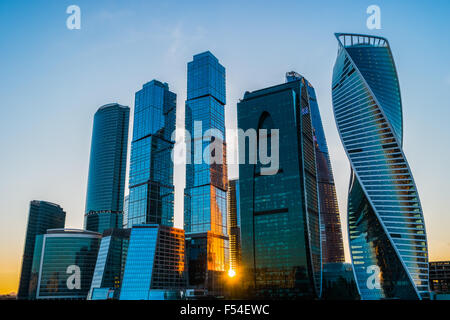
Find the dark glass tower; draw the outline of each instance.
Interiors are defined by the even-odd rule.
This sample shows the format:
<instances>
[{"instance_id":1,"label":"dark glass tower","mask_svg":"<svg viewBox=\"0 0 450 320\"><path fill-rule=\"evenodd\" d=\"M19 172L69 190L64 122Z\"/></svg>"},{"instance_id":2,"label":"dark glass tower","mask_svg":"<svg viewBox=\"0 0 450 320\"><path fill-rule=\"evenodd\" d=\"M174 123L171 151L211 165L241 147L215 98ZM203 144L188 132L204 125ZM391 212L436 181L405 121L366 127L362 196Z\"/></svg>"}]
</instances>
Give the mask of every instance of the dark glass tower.
<instances>
[{"instance_id":1,"label":"dark glass tower","mask_svg":"<svg viewBox=\"0 0 450 320\"><path fill-rule=\"evenodd\" d=\"M111 228L122 228L124 194L127 154L128 138L129 116L129 108L115 103L101 106L95 114L94 119L91 147L88 182L85 215L85 229L92 231L101 233L105 230Z\"/></svg>"},{"instance_id":2,"label":"dark glass tower","mask_svg":"<svg viewBox=\"0 0 450 320\"><path fill-rule=\"evenodd\" d=\"M239 135L239 156L245 155L245 163L239 164L239 178L243 276L247 278L245 282L258 298L284 298L288 299L301 298L313 299L321 296L321 278L322 274L318 184L313 123L309 92L309 84L303 76L283 84L252 92L246 92L243 99L237 104L238 127L244 131L266 129L265 133L261 131L257 141L258 153L264 137L268 139L267 145L271 146L279 140L279 169L272 175L263 174L264 165L258 160L255 165L250 162L250 144L243 148L247 140L244 135ZM276 131L278 130L278 139L274 140Z\"/></svg>"},{"instance_id":3,"label":"dark glass tower","mask_svg":"<svg viewBox=\"0 0 450 320\"><path fill-rule=\"evenodd\" d=\"M186 186L184 204L184 225L186 233L189 287L208 290L212 294L218 291L221 284L220 279L228 268L229 261L228 250L227 219L227 176L225 134L225 68L221 65L216 57L208 51L194 56L192 61L188 63L187 99L185 113L185 126L191 137L187 144ZM197 159L205 154L221 158L223 163L212 162L207 159ZM211 142L222 146L221 150L209 150ZM212 136L210 129L216 130L219 134ZM215 153L221 151L221 155Z\"/></svg>"},{"instance_id":4,"label":"dark glass tower","mask_svg":"<svg viewBox=\"0 0 450 320\"><path fill-rule=\"evenodd\" d=\"M333 70L332 91L334 113L337 127L351 166L351 175L348 199L348 224L350 249L357 285L362 299L421 299L429 297L428 276L428 259L427 240L423 215L418 193L411 171L402 148L403 130L402 105L398 78L391 50L388 41L382 37L354 34L336 34L339 46L337 59Z\"/></svg>"},{"instance_id":5,"label":"dark glass tower","mask_svg":"<svg viewBox=\"0 0 450 320\"><path fill-rule=\"evenodd\" d=\"M315 152L317 168L320 208L321 231L322 251L322 263L343 263L345 259L343 244L341 224L333 173L326 140L314 87L308 83L307 88L312 121L315 146ZM295 72L287 72L286 77L287 82L302 79L302 76Z\"/></svg>"},{"instance_id":6,"label":"dark glass tower","mask_svg":"<svg viewBox=\"0 0 450 320\"><path fill-rule=\"evenodd\" d=\"M134 121L130 168L128 208L128 228L138 224L160 224L173 227L174 209L173 162L170 155L175 144L171 134L175 131L176 107L176 94L170 91L167 83L162 83L156 80L144 84L142 89L136 92L135 99Z\"/></svg>"},{"instance_id":7,"label":"dark glass tower","mask_svg":"<svg viewBox=\"0 0 450 320\"><path fill-rule=\"evenodd\" d=\"M25 242L20 281L18 291L18 299L27 299L29 290L33 259L35 247L36 236L47 233L47 229L60 228L64 228L66 213L59 205L44 201L37 201L35 200L30 202L27 230Z\"/></svg>"},{"instance_id":8,"label":"dark glass tower","mask_svg":"<svg viewBox=\"0 0 450 320\"><path fill-rule=\"evenodd\" d=\"M230 275L232 275L239 272L241 261L241 254L240 223L239 200L239 180L229 180L228 185L227 203L228 217L228 232L229 236L230 258Z\"/></svg>"}]
</instances>

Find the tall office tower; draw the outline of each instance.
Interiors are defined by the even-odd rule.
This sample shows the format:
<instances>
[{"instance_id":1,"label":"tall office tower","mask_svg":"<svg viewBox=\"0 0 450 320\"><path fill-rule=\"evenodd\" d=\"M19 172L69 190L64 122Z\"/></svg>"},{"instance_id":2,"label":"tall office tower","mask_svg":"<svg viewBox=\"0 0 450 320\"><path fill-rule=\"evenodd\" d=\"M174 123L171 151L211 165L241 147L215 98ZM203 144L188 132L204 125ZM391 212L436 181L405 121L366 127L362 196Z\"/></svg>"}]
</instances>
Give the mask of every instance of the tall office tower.
<instances>
[{"instance_id":1,"label":"tall office tower","mask_svg":"<svg viewBox=\"0 0 450 320\"><path fill-rule=\"evenodd\" d=\"M188 63L187 99L185 110L185 126L190 135L191 139L187 141L186 183L184 205L184 227L186 234L186 250L188 267L188 284L190 288L205 289L210 294L218 293L222 285L221 278L228 269L229 260L228 253L227 218L226 200L227 192L227 177L225 131L225 105L226 101L225 82L225 69L214 55L208 51L194 56L192 61ZM210 148L213 144L218 147Z\"/></svg>"},{"instance_id":2,"label":"tall office tower","mask_svg":"<svg viewBox=\"0 0 450 320\"><path fill-rule=\"evenodd\" d=\"M154 224L148 224L146 225L135 225L131 230L131 235L120 296L120 300L160 300L179 299L185 286L185 263L184 248L185 242L184 231L180 229Z\"/></svg>"},{"instance_id":3,"label":"tall office tower","mask_svg":"<svg viewBox=\"0 0 450 320\"><path fill-rule=\"evenodd\" d=\"M124 194L127 154L129 119L129 108L115 103L101 106L95 114L94 119L91 148L85 214L85 229L88 230L101 233L105 230L111 228L122 228Z\"/></svg>"},{"instance_id":4,"label":"tall office tower","mask_svg":"<svg viewBox=\"0 0 450 320\"><path fill-rule=\"evenodd\" d=\"M30 296L28 295L30 283L33 280L31 276L32 268L32 264L35 248L36 236L46 233L47 229L60 228L64 228L66 213L59 205L44 201L32 200L30 204L27 229L24 248L20 281L17 295L18 299L26 299Z\"/></svg>"},{"instance_id":5,"label":"tall office tower","mask_svg":"<svg viewBox=\"0 0 450 320\"><path fill-rule=\"evenodd\" d=\"M37 283L33 286L30 285L30 296L40 299L86 299L89 292L101 238L101 234L90 231L74 229L49 229L47 233L36 237L36 249L33 259L33 274L37 276Z\"/></svg>"},{"instance_id":6,"label":"tall office tower","mask_svg":"<svg viewBox=\"0 0 450 320\"><path fill-rule=\"evenodd\" d=\"M384 38L375 36L338 33L336 37L339 44L337 59L333 70L332 93L334 112L337 127L351 166L351 174L348 198L348 225L350 250L358 287L362 299L421 299L429 297L428 278L428 261L427 240L423 215L418 193L412 175L402 148L403 134L402 106L398 78L391 50L388 41Z\"/></svg>"},{"instance_id":7,"label":"tall office tower","mask_svg":"<svg viewBox=\"0 0 450 320\"><path fill-rule=\"evenodd\" d=\"M160 224L173 227L174 208L173 162L170 155L175 144L171 134L175 131L176 107L176 94L170 91L167 83L162 83L156 80L152 80L144 85L135 95L135 102L133 136L131 154L129 185L128 214L128 229L138 224Z\"/></svg>"},{"instance_id":8,"label":"tall office tower","mask_svg":"<svg viewBox=\"0 0 450 320\"><path fill-rule=\"evenodd\" d=\"M118 299L124 271L126 258L129 245L130 235L130 229L108 229L103 233L96 262L88 299L95 300Z\"/></svg>"},{"instance_id":9,"label":"tall office tower","mask_svg":"<svg viewBox=\"0 0 450 320\"><path fill-rule=\"evenodd\" d=\"M239 270L241 258L241 254L240 223L239 200L239 180L235 179L236 180L229 180L228 185L227 201L228 219L229 248L230 254L230 275L234 275Z\"/></svg>"},{"instance_id":10,"label":"tall office tower","mask_svg":"<svg viewBox=\"0 0 450 320\"><path fill-rule=\"evenodd\" d=\"M315 153L317 166L320 209L321 231L322 251L322 263L336 263L345 261L341 224L334 180L327 144L314 88L307 81L307 86L313 129L315 144ZM298 80L302 76L295 72L288 72L286 75L287 82Z\"/></svg>"},{"instance_id":11,"label":"tall office tower","mask_svg":"<svg viewBox=\"0 0 450 320\"><path fill-rule=\"evenodd\" d=\"M239 168L242 262L243 274L247 276L247 284L257 297L268 298L316 298L321 296L322 274L318 184L316 163L314 134L309 93L309 84L304 77L295 80L279 85L252 92L247 92L237 106L238 127L247 134L239 134L239 156L245 155L245 163L240 163ZM273 160L278 157L278 166L268 171L272 164L263 163L261 156L265 154L263 145ZM251 138L251 130L258 130L258 137ZM257 161L252 161L251 153L259 156Z\"/></svg>"}]
</instances>

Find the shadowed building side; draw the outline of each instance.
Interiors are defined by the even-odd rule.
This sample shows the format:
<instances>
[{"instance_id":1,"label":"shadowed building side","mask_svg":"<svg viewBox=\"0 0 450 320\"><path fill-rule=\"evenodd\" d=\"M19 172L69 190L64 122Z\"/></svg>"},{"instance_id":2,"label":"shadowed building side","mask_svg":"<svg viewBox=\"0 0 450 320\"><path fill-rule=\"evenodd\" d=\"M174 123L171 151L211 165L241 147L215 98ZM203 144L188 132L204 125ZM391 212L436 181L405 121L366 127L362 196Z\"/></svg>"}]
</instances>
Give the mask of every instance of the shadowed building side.
<instances>
[{"instance_id":1,"label":"shadowed building side","mask_svg":"<svg viewBox=\"0 0 450 320\"><path fill-rule=\"evenodd\" d=\"M228 185L227 199L228 221L229 244L230 250L230 260L229 275L232 276L239 272L241 261L241 248L240 223L239 200L239 180L229 180Z\"/></svg>"},{"instance_id":2,"label":"shadowed building side","mask_svg":"<svg viewBox=\"0 0 450 320\"><path fill-rule=\"evenodd\" d=\"M315 145L315 152L317 168L320 208L321 231L322 253L322 259L323 263L343 263L345 259L343 243L341 223L333 173L326 139L321 118L315 91L312 85L306 81L313 128L313 132ZM288 72L286 75L286 81L294 81L302 78L302 76L295 72Z\"/></svg>"}]
</instances>

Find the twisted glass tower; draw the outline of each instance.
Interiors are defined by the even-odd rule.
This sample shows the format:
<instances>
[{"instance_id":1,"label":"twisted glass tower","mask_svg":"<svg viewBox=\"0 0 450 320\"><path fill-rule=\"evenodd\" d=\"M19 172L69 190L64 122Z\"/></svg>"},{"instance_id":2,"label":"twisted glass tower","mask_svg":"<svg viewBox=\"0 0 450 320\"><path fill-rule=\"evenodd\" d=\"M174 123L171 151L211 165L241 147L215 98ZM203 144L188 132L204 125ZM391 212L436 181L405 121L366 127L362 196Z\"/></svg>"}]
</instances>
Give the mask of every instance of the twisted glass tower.
<instances>
[{"instance_id":1,"label":"twisted glass tower","mask_svg":"<svg viewBox=\"0 0 450 320\"><path fill-rule=\"evenodd\" d=\"M332 91L334 113L337 127L351 166L351 175L348 199L348 226L350 250L358 289L362 299L423 299L428 297L428 256L426 235L423 215L418 193L402 147L403 134L402 107L398 78L392 54L388 41L384 38L373 36L353 34L336 34L339 45L338 56L333 70Z\"/></svg>"}]
</instances>

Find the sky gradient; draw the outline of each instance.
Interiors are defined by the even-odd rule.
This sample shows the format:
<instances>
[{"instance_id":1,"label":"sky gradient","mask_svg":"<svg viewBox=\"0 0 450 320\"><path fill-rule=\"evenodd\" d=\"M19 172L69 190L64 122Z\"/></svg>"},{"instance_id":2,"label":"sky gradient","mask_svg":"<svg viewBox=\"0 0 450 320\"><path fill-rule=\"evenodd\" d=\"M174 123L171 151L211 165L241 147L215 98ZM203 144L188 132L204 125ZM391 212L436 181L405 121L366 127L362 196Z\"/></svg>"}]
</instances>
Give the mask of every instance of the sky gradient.
<instances>
[{"instance_id":1,"label":"sky gradient","mask_svg":"<svg viewBox=\"0 0 450 320\"><path fill-rule=\"evenodd\" d=\"M367 33L387 37L392 49L399 77L402 96L404 123L404 150L416 182L422 203L428 236L430 260L450 260L449 203L447 183L450 179L448 167L450 131L450 43L447 38L450 27L450 2L446 1L274 1L80 1L0 1L0 93L2 114L0 118L0 178L0 294L17 291L25 235L29 203L32 199L56 202L67 211L66 227L82 228L83 223L93 116L100 105L115 102L131 107L131 120L134 106L134 93L152 79L168 82L171 90L177 93L177 127L184 128L184 103L186 96L186 65L194 54L210 50L226 68L227 76L226 122L228 128L236 128L236 102L247 92L284 82L284 72L294 70L306 77L315 87L334 172L345 240L346 257L349 262L346 223L346 199L350 172L349 165L335 126L331 101L331 77L338 46L333 32ZM182 227L183 210L184 167L175 169L176 198L175 226ZM81 7L81 30L67 30L66 25L66 8L73 3ZM376 3L381 9L381 30L368 30L366 26L366 7ZM238 177L237 168L229 168L229 178ZM132 140L132 122L128 134ZM229 143L229 153L236 149Z\"/></svg>"}]
</instances>

